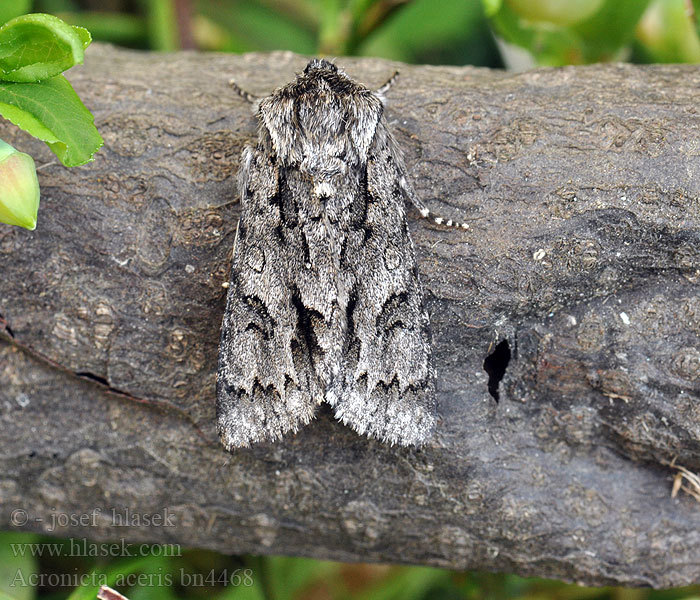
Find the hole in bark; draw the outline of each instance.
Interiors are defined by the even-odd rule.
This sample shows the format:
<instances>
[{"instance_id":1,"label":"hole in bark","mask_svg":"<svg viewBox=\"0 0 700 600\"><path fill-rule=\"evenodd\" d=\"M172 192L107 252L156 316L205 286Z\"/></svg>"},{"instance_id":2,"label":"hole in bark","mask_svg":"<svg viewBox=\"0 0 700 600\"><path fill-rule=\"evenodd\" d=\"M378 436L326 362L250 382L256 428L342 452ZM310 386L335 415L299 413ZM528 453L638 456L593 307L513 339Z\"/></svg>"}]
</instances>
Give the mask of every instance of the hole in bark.
<instances>
[{"instance_id":1,"label":"hole in bark","mask_svg":"<svg viewBox=\"0 0 700 600\"><path fill-rule=\"evenodd\" d=\"M488 355L484 361L483 368L489 376L488 386L488 390L491 396L498 402L499 400L499 385L504 376L511 357L511 352L509 344L507 340L501 340L491 354Z\"/></svg>"}]
</instances>

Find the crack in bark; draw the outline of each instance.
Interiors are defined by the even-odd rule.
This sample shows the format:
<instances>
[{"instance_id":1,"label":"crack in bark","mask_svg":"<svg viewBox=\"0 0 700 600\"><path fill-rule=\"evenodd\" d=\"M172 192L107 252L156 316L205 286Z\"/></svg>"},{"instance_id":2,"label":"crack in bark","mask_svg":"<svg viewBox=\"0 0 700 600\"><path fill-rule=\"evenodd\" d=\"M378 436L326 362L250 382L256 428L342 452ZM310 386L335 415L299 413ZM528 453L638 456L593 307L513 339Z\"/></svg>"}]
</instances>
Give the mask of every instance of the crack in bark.
<instances>
[{"instance_id":1,"label":"crack in bark","mask_svg":"<svg viewBox=\"0 0 700 600\"><path fill-rule=\"evenodd\" d=\"M168 412L174 413L188 421L200 438L208 445L212 442L199 427L188 413L175 405L165 400L149 399L138 397L110 385L106 379L98 375L85 371L75 371L36 350L29 345L21 342L15 335L7 320L0 314L0 339L17 348L31 357L73 377L96 385L105 393L128 401L146 405Z\"/></svg>"}]
</instances>

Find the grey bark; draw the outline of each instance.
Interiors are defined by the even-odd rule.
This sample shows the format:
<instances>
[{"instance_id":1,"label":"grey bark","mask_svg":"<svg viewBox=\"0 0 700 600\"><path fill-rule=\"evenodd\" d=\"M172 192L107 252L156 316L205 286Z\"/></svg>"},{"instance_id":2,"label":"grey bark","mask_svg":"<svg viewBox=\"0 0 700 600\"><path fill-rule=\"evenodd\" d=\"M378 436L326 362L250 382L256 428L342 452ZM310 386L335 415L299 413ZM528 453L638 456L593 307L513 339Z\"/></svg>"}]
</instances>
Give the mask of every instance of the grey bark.
<instances>
[{"instance_id":1,"label":"grey bark","mask_svg":"<svg viewBox=\"0 0 700 600\"><path fill-rule=\"evenodd\" d=\"M46 531L53 514L103 513L88 524L60 527L53 533L105 540L172 542L230 552L301 554L329 559L421 563L460 569L498 570L597 584L671 586L700 581L700 503L682 489L671 498L675 465L700 471L700 119L697 106L700 72L696 67L608 65L510 74L480 69L400 66L401 76L389 93L388 118L406 154L413 182L431 210L472 225L466 233L446 230L411 215L411 228L429 304L438 374L439 427L434 442L420 450L388 447L355 434L325 412L295 436L228 455L218 444L214 428L214 389L219 331L238 210L234 178L242 145L255 138L255 123L246 104L227 87L231 76L252 93L263 94L288 81L307 59L289 54L237 56L194 54L145 54L97 46L90 49L86 65L69 73L74 86L94 115L107 144L90 165L68 170L54 162L41 169L42 203L36 232L0 226L0 525L9 529L15 509L27 510L25 530ZM363 83L378 88L397 66L381 60L342 59L337 62ZM484 359L504 340L513 354L495 399L489 394ZM141 516L168 511L175 522L125 529L112 526L111 508ZM44 146L3 123L0 135L47 164L53 157Z\"/></svg>"}]
</instances>

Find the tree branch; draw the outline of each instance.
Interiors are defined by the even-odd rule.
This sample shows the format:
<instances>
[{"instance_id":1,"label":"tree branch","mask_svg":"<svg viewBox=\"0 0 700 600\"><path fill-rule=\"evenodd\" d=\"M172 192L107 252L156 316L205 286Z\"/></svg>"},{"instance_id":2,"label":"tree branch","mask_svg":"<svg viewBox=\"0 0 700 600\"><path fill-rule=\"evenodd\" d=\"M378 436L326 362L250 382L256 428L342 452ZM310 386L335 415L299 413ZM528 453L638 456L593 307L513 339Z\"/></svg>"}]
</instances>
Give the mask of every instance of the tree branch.
<instances>
[{"instance_id":1,"label":"tree branch","mask_svg":"<svg viewBox=\"0 0 700 600\"><path fill-rule=\"evenodd\" d=\"M54 162L39 171L43 202L36 232L0 226L0 310L5 334L0 341L0 437L4 474L0 482L0 525L42 531L60 514L97 514L93 522L55 527L53 534L175 543L233 552L300 554L330 559L422 563L461 569L501 570L595 584L682 585L700 578L700 504L689 491L700 466L700 126L696 109L700 75L696 67L611 65L539 71L516 75L470 68L404 67L389 95L388 118L405 152L414 184L431 211L471 224L467 232L443 229L410 214L434 334L440 420L434 443L421 450L385 447L340 425L327 410L295 436L228 455L218 444L214 430L214 387L219 332L238 210L234 180L241 148L255 137L255 122L246 104L228 88L229 78L260 95L290 80L306 60L288 53L243 56L139 53L97 46L71 80L92 111L107 144L91 165L69 170ZM369 86L379 87L397 66L380 60L340 59L338 63ZM46 164L53 158L42 144L3 124L1 136ZM115 527L126 509L141 519L140 527ZM143 524L147 514L166 514L166 524ZM12 517L17 509L26 510L26 524ZM178 410L160 410L163 401Z\"/></svg>"}]
</instances>

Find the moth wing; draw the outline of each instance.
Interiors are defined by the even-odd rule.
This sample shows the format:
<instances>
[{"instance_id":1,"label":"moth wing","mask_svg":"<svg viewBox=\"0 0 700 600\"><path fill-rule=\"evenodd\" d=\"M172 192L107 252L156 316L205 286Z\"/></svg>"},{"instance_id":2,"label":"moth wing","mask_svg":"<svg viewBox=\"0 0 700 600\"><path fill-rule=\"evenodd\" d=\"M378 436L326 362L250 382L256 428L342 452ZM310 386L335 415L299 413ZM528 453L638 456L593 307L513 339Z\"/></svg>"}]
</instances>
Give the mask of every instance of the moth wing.
<instances>
[{"instance_id":1,"label":"moth wing","mask_svg":"<svg viewBox=\"0 0 700 600\"><path fill-rule=\"evenodd\" d=\"M402 159L384 123L379 120L367 163L367 192L363 242L354 249L355 260L351 267L355 273L354 296L348 311L348 353L347 370L327 397L337 417L360 433L402 445L421 445L431 436L435 422L434 372L431 363L431 346L428 315L425 310L413 247L405 217L402 179L406 177Z\"/></svg>"},{"instance_id":2,"label":"moth wing","mask_svg":"<svg viewBox=\"0 0 700 600\"><path fill-rule=\"evenodd\" d=\"M312 419L322 394L311 364L304 336L299 330L299 316L288 277L289 268L284 241L280 236L280 203L275 201L280 195L276 168L262 151L247 148L244 152L240 179L242 212L236 237L231 276L221 334L217 383L217 424L222 443L228 449L245 446L257 441L278 439L289 430L295 431Z\"/></svg>"}]
</instances>

